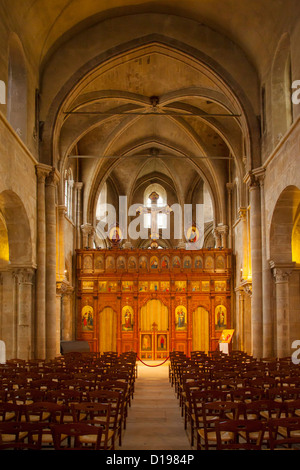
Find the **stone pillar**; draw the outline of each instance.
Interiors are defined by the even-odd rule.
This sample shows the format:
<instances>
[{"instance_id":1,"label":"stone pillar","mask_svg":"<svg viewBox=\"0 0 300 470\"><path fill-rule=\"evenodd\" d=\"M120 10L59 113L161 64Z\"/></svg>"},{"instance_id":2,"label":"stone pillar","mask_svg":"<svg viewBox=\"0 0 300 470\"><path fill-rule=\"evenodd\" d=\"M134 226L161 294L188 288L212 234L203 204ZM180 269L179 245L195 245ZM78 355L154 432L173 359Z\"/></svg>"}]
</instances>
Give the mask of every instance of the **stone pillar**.
<instances>
[{"instance_id":1,"label":"stone pillar","mask_svg":"<svg viewBox=\"0 0 300 470\"><path fill-rule=\"evenodd\" d=\"M221 248L222 244L221 238L221 234L218 228L215 228L213 232L213 233L215 240L215 248Z\"/></svg>"},{"instance_id":2,"label":"stone pillar","mask_svg":"<svg viewBox=\"0 0 300 470\"><path fill-rule=\"evenodd\" d=\"M61 330L60 341L71 341L73 337L72 310L72 298L74 290L72 286L64 282L57 284L57 294L60 295L61 301L61 308L60 308L61 319L60 332Z\"/></svg>"},{"instance_id":3,"label":"stone pillar","mask_svg":"<svg viewBox=\"0 0 300 470\"><path fill-rule=\"evenodd\" d=\"M234 184L232 183L227 183L227 186L226 184L228 199L227 197L228 205L228 248L230 248L231 249L233 245L232 238L232 193L234 186Z\"/></svg>"},{"instance_id":4,"label":"stone pillar","mask_svg":"<svg viewBox=\"0 0 300 470\"><path fill-rule=\"evenodd\" d=\"M45 200L45 180L51 170L51 167L41 164L36 166L37 180L37 256L36 285L36 301L35 336L35 354L37 358L45 359L46 355L46 296L45 292L46 286L46 223Z\"/></svg>"},{"instance_id":5,"label":"stone pillar","mask_svg":"<svg viewBox=\"0 0 300 470\"><path fill-rule=\"evenodd\" d=\"M261 358L263 355L263 334L262 299L262 246L261 223L261 212L260 189L259 180L251 172L249 176L250 212L250 230L251 252L252 276L252 290L251 311L252 333L252 355L257 358Z\"/></svg>"},{"instance_id":6,"label":"stone pillar","mask_svg":"<svg viewBox=\"0 0 300 470\"><path fill-rule=\"evenodd\" d=\"M83 248L93 248L95 231L94 227L91 224L87 223L81 226L83 238Z\"/></svg>"},{"instance_id":7,"label":"stone pillar","mask_svg":"<svg viewBox=\"0 0 300 470\"><path fill-rule=\"evenodd\" d=\"M262 260L262 292L263 296L262 301L263 323L263 357L273 357L274 353L273 330L273 320L271 303L272 293L272 275L269 262L267 258L267 252L266 245L267 247L266 234L266 221L265 202L264 185L265 169L259 169L254 171L256 176L259 180L260 184L261 216Z\"/></svg>"},{"instance_id":8,"label":"stone pillar","mask_svg":"<svg viewBox=\"0 0 300 470\"><path fill-rule=\"evenodd\" d=\"M228 226L224 225L223 226L219 226L215 228L213 233L216 241L216 248L222 248L226 249L228 246L228 233L229 231Z\"/></svg>"},{"instance_id":9,"label":"stone pillar","mask_svg":"<svg viewBox=\"0 0 300 470\"><path fill-rule=\"evenodd\" d=\"M15 276L17 283L17 358L28 360L33 357L32 344L33 304L33 287L35 270L32 268L18 268L13 271L13 275Z\"/></svg>"},{"instance_id":10,"label":"stone pillar","mask_svg":"<svg viewBox=\"0 0 300 470\"><path fill-rule=\"evenodd\" d=\"M280 358L292 355L291 354L291 349L289 329L289 278L293 271L294 265L279 265L272 262L270 263L275 278L276 288L276 322L277 332L276 336L277 348L276 355Z\"/></svg>"},{"instance_id":11,"label":"stone pillar","mask_svg":"<svg viewBox=\"0 0 300 470\"><path fill-rule=\"evenodd\" d=\"M58 206L58 268L59 280L61 281L64 279L65 275L65 247L64 243L65 231L65 217L67 214L67 209L63 204L62 206Z\"/></svg>"},{"instance_id":12,"label":"stone pillar","mask_svg":"<svg viewBox=\"0 0 300 470\"><path fill-rule=\"evenodd\" d=\"M56 355L56 273L56 233L57 225L56 202L56 187L59 180L58 173L53 169L46 179L46 188L45 192L46 200L46 359L53 359Z\"/></svg>"}]
</instances>

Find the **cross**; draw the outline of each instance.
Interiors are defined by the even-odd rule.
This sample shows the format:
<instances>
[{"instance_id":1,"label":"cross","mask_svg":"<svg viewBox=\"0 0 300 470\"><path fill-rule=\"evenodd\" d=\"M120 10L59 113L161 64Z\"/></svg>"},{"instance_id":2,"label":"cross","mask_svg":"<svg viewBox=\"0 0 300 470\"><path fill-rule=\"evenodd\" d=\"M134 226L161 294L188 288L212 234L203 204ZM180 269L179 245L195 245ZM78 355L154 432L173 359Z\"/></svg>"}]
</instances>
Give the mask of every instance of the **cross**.
<instances>
[{"instance_id":1,"label":"cross","mask_svg":"<svg viewBox=\"0 0 300 470\"><path fill-rule=\"evenodd\" d=\"M159 206L157 205L157 201L159 197L159 196L154 190L149 197L151 201L151 206L149 207L140 206L137 210L138 213L143 214L151 214L151 233L150 238L154 240L160 239L159 238L159 230L157 221L157 217L159 213L165 214L169 214L172 210L170 206L166 205L167 206Z\"/></svg>"}]
</instances>

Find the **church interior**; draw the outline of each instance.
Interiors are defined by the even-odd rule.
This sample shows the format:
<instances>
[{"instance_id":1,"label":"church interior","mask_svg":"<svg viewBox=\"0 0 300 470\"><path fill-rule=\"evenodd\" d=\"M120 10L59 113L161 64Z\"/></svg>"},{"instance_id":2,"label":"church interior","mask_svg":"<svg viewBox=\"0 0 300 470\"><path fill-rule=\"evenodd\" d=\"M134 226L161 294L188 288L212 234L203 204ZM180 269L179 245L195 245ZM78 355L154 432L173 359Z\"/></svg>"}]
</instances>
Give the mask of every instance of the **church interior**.
<instances>
[{"instance_id":1,"label":"church interior","mask_svg":"<svg viewBox=\"0 0 300 470\"><path fill-rule=\"evenodd\" d=\"M300 9L299 0L253 0L249 2L230 0L130 0L92 1L0 0L0 278L0 393L6 393L6 368L27 364L60 365L70 357L100 362L103 370L125 361L131 372L128 406L128 428L139 376L135 365L149 367L155 381L155 366L163 365L170 393L176 393L175 408L181 407L182 433L189 433L186 448L200 448L197 424L190 410L181 368L197 364L203 374L213 375L212 361L222 361L233 370L237 364L273 364L278 373L283 363L296 373L300 343ZM121 446L122 430L119 424L117 441Z\"/></svg>"}]
</instances>

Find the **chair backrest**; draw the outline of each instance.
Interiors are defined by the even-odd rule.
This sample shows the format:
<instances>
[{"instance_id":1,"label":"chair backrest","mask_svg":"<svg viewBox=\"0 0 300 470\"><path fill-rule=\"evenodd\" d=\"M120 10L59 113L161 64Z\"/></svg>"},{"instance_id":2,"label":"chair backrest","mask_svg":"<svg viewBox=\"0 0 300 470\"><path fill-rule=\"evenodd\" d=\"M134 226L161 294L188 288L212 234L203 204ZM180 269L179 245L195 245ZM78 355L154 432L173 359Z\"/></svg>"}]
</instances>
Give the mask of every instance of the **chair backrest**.
<instances>
[{"instance_id":1,"label":"chair backrest","mask_svg":"<svg viewBox=\"0 0 300 470\"><path fill-rule=\"evenodd\" d=\"M296 445L299 449L300 439L300 417L290 417L286 418L270 419L269 418L268 423L270 450L289 448L292 448Z\"/></svg>"},{"instance_id":2,"label":"chair backrest","mask_svg":"<svg viewBox=\"0 0 300 470\"><path fill-rule=\"evenodd\" d=\"M37 421L41 422L56 423L63 423L64 415L68 413L69 407L66 405L60 405L56 403L50 402L34 402L34 403L23 406L22 410L22 414L27 422Z\"/></svg>"},{"instance_id":3,"label":"chair backrest","mask_svg":"<svg viewBox=\"0 0 300 470\"><path fill-rule=\"evenodd\" d=\"M43 431L45 427L45 423L31 423L18 421L18 422L13 421L11 422L0 422L0 450L9 449L20 449L37 450L41 450L42 446L42 439Z\"/></svg>"},{"instance_id":4,"label":"chair backrest","mask_svg":"<svg viewBox=\"0 0 300 470\"><path fill-rule=\"evenodd\" d=\"M71 449L76 450L90 450L91 448L95 450L101 450L101 441L103 430L101 426L96 426L84 423L79 423L75 422L77 423L63 424L53 426L52 431L54 446L55 450L67 450Z\"/></svg>"},{"instance_id":5,"label":"chair backrest","mask_svg":"<svg viewBox=\"0 0 300 470\"><path fill-rule=\"evenodd\" d=\"M229 415L231 415L231 419L236 419L239 408L239 404L237 402L227 401L213 401L204 403L202 408L203 412L202 414L203 420L203 424L204 428L212 425L216 422L220 420L226 420Z\"/></svg>"},{"instance_id":6,"label":"chair backrest","mask_svg":"<svg viewBox=\"0 0 300 470\"><path fill-rule=\"evenodd\" d=\"M217 443L217 450L235 450L239 449L248 450L261 450L265 431L265 423L260 420L240 420L242 419L235 420L231 420L220 421L216 422L215 428ZM222 438L226 432L228 435L228 439Z\"/></svg>"}]
</instances>

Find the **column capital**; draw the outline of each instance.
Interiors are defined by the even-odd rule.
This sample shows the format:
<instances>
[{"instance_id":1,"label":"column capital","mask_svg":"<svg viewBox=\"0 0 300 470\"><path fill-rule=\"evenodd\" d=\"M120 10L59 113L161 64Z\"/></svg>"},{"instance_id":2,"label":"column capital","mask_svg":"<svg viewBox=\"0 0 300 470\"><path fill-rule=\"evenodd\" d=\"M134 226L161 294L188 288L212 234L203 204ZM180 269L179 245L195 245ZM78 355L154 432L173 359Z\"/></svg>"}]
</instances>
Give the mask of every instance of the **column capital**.
<instances>
[{"instance_id":1,"label":"column capital","mask_svg":"<svg viewBox=\"0 0 300 470\"><path fill-rule=\"evenodd\" d=\"M295 266L295 263L283 264L277 263L271 260L269 262L271 269L272 269L276 284L277 283L288 282L289 278L294 270Z\"/></svg>"},{"instance_id":2,"label":"column capital","mask_svg":"<svg viewBox=\"0 0 300 470\"><path fill-rule=\"evenodd\" d=\"M244 183L246 183L249 187L250 190L259 188L260 186L260 181L259 179L254 172L255 171L250 171L245 175L244 179Z\"/></svg>"},{"instance_id":3,"label":"column capital","mask_svg":"<svg viewBox=\"0 0 300 470\"><path fill-rule=\"evenodd\" d=\"M238 216L240 220L246 220L247 214L247 208L241 207L239 208L238 209Z\"/></svg>"},{"instance_id":4,"label":"column capital","mask_svg":"<svg viewBox=\"0 0 300 470\"><path fill-rule=\"evenodd\" d=\"M226 188L228 193L231 193L233 191L235 184L233 183L226 183Z\"/></svg>"},{"instance_id":5,"label":"column capital","mask_svg":"<svg viewBox=\"0 0 300 470\"><path fill-rule=\"evenodd\" d=\"M81 191L83 187L83 183L81 182L74 182L74 189L80 191Z\"/></svg>"},{"instance_id":6,"label":"column capital","mask_svg":"<svg viewBox=\"0 0 300 470\"><path fill-rule=\"evenodd\" d=\"M262 167L261 167L254 169L253 172L252 172L255 177L256 178L258 179L260 184L262 185L264 182L265 177L266 173L266 169Z\"/></svg>"},{"instance_id":7,"label":"column capital","mask_svg":"<svg viewBox=\"0 0 300 470\"><path fill-rule=\"evenodd\" d=\"M95 229L93 225L89 223L88 223L81 225L81 229L84 234L89 235L93 235L95 233Z\"/></svg>"},{"instance_id":8,"label":"column capital","mask_svg":"<svg viewBox=\"0 0 300 470\"><path fill-rule=\"evenodd\" d=\"M59 205L58 208L58 212L62 215L66 215L67 213L67 207L64 205Z\"/></svg>"},{"instance_id":9,"label":"column capital","mask_svg":"<svg viewBox=\"0 0 300 470\"><path fill-rule=\"evenodd\" d=\"M46 178L46 185L51 186L56 186L58 183L60 179L60 173L56 170L58 169L52 168L50 172Z\"/></svg>"},{"instance_id":10,"label":"column capital","mask_svg":"<svg viewBox=\"0 0 300 470\"><path fill-rule=\"evenodd\" d=\"M44 182L46 178L52 170L52 168L51 166L39 163L38 163L35 168L38 181L43 182Z\"/></svg>"},{"instance_id":11,"label":"column capital","mask_svg":"<svg viewBox=\"0 0 300 470\"><path fill-rule=\"evenodd\" d=\"M72 286L67 282L63 281L58 281L60 282L56 282L56 291L58 295L69 295L73 293L74 291L74 287Z\"/></svg>"},{"instance_id":12,"label":"column capital","mask_svg":"<svg viewBox=\"0 0 300 470\"><path fill-rule=\"evenodd\" d=\"M34 280L35 272L35 268L31 267L23 267L11 266L12 273L15 278L17 279L20 284L33 284Z\"/></svg>"}]
</instances>

